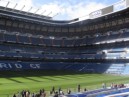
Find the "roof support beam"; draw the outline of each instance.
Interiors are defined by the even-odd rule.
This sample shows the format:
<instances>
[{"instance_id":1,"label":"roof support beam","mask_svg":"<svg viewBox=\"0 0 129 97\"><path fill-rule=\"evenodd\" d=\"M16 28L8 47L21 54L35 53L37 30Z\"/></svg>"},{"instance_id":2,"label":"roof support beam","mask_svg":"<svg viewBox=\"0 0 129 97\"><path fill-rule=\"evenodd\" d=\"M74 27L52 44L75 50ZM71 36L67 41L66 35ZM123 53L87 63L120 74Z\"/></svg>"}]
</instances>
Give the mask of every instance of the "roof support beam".
<instances>
[{"instance_id":1,"label":"roof support beam","mask_svg":"<svg viewBox=\"0 0 129 97\"><path fill-rule=\"evenodd\" d=\"M39 7L34 13L35 14L39 11Z\"/></svg>"},{"instance_id":2,"label":"roof support beam","mask_svg":"<svg viewBox=\"0 0 129 97\"><path fill-rule=\"evenodd\" d=\"M32 6L28 11L29 13L32 9Z\"/></svg>"},{"instance_id":3,"label":"roof support beam","mask_svg":"<svg viewBox=\"0 0 129 97\"><path fill-rule=\"evenodd\" d=\"M52 15L52 10L51 12L47 14L48 17L51 13Z\"/></svg>"},{"instance_id":4,"label":"roof support beam","mask_svg":"<svg viewBox=\"0 0 129 97\"><path fill-rule=\"evenodd\" d=\"M41 14L41 15L45 13L46 11L45 9Z\"/></svg>"},{"instance_id":5,"label":"roof support beam","mask_svg":"<svg viewBox=\"0 0 129 97\"><path fill-rule=\"evenodd\" d=\"M17 5L17 2L13 8L14 10L18 4Z\"/></svg>"},{"instance_id":6,"label":"roof support beam","mask_svg":"<svg viewBox=\"0 0 129 97\"><path fill-rule=\"evenodd\" d=\"M52 16L52 18L58 15L60 13L56 13L56 14Z\"/></svg>"},{"instance_id":7,"label":"roof support beam","mask_svg":"<svg viewBox=\"0 0 129 97\"><path fill-rule=\"evenodd\" d=\"M10 2L8 0L8 2L5 8L7 8Z\"/></svg>"},{"instance_id":8,"label":"roof support beam","mask_svg":"<svg viewBox=\"0 0 129 97\"><path fill-rule=\"evenodd\" d=\"M25 4L21 9L20 11L21 11L25 8Z\"/></svg>"}]
</instances>

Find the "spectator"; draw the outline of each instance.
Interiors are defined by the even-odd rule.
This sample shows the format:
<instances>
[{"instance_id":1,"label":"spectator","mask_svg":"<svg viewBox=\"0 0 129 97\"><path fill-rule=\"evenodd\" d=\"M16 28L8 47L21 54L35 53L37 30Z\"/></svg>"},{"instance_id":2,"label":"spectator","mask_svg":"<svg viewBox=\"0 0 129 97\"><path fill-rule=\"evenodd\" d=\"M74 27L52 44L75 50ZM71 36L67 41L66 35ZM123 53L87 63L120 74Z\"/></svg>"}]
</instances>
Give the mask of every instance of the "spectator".
<instances>
[{"instance_id":1,"label":"spectator","mask_svg":"<svg viewBox=\"0 0 129 97\"><path fill-rule=\"evenodd\" d=\"M55 87L53 85L52 89L52 93L55 93Z\"/></svg>"},{"instance_id":2,"label":"spectator","mask_svg":"<svg viewBox=\"0 0 129 97\"><path fill-rule=\"evenodd\" d=\"M41 95L42 94L42 90L40 88L39 94Z\"/></svg>"},{"instance_id":3,"label":"spectator","mask_svg":"<svg viewBox=\"0 0 129 97\"><path fill-rule=\"evenodd\" d=\"M114 83L111 83L111 89L115 88L114 87Z\"/></svg>"},{"instance_id":4,"label":"spectator","mask_svg":"<svg viewBox=\"0 0 129 97\"><path fill-rule=\"evenodd\" d=\"M21 95L19 91L17 97L21 97Z\"/></svg>"},{"instance_id":5,"label":"spectator","mask_svg":"<svg viewBox=\"0 0 129 97\"><path fill-rule=\"evenodd\" d=\"M78 92L80 92L81 86L80 88L80 83L78 86Z\"/></svg>"},{"instance_id":6,"label":"spectator","mask_svg":"<svg viewBox=\"0 0 129 97\"><path fill-rule=\"evenodd\" d=\"M50 96L48 97L53 97L53 94L52 96L53 92L51 90L50 92Z\"/></svg>"},{"instance_id":7,"label":"spectator","mask_svg":"<svg viewBox=\"0 0 129 97\"><path fill-rule=\"evenodd\" d=\"M22 97L25 97L24 93L24 89L21 93Z\"/></svg>"},{"instance_id":8,"label":"spectator","mask_svg":"<svg viewBox=\"0 0 129 97\"><path fill-rule=\"evenodd\" d=\"M86 90L88 89L84 88L84 92L88 91Z\"/></svg>"},{"instance_id":9,"label":"spectator","mask_svg":"<svg viewBox=\"0 0 129 97\"><path fill-rule=\"evenodd\" d=\"M60 89L59 95L64 95L64 92L61 90Z\"/></svg>"},{"instance_id":10,"label":"spectator","mask_svg":"<svg viewBox=\"0 0 129 97\"><path fill-rule=\"evenodd\" d=\"M60 86L58 90L59 92L60 94L61 88Z\"/></svg>"},{"instance_id":11,"label":"spectator","mask_svg":"<svg viewBox=\"0 0 129 97\"><path fill-rule=\"evenodd\" d=\"M24 97L26 97L26 90L24 90Z\"/></svg>"},{"instance_id":12,"label":"spectator","mask_svg":"<svg viewBox=\"0 0 129 97\"><path fill-rule=\"evenodd\" d=\"M16 97L16 94L14 94L13 97Z\"/></svg>"},{"instance_id":13,"label":"spectator","mask_svg":"<svg viewBox=\"0 0 129 97\"><path fill-rule=\"evenodd\" d=\"M30 93L29 91L26 91L26 97L29 97Z\"/></svg>"},{"instance_id":14,"label":"spectator","mask_svg":"<svg viewBox=\"0 0 129 97\"><path fill-rule=\"evenodd\" d=\"M116 84L114 84L114 88L117 89L118 87L118 85Z\"/></svg>"},{"instance_id":15,"label":"spectator","mask_svg":"<svg viewBox=\"0 0 129 97\"><path fill-rule=\"evenodd\" d=\"M35 95L36 94L32 93L32 97L35 97Z\"/></svg>"},{"instance_id":16,"label":"spectator","mask_svg":"<svg viewBox=\"0 0 129 97\"><path fill-rule=\"evenodd\" d=\"M105 89L106 89L106 83L102 83L102 88Z\"/></svg>"},{"instance_id":17,"label":"spectator","mask_svg":"<svg viewBox=\"0 0 129 97\"><path fill-rule=\"evenodd\" d=\"M69 88L67 91L67 94L71 94L71 90Z\"/></svg>"},{"instance_id":18,"label":"spectator","mask_svg":"<svg viewBox=\"0 0 129 97\"><path fill-rule=\"evenodd\" d=\"M55 93L54 97L58 97L58 92L55 92Z\"/></svg>"},{"instance_id":19,"label":"spectator","mask_svg":"<svg viewBox=\"0 0 129 97\"><path fill-rule=\"evenodd\" d=\"M44 87L42 90L42 93L46 92L45 91Z\"/></svg>"}]
</instances>

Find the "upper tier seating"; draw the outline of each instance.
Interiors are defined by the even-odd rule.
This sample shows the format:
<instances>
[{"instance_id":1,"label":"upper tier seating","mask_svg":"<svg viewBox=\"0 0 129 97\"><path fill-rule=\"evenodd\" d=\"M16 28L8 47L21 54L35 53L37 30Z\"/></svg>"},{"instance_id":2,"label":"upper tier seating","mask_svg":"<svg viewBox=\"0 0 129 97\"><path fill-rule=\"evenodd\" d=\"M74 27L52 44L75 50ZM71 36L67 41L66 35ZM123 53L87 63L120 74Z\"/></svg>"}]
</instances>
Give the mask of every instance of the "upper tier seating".
<instances>
[{"instance_id":1,"label":"upper tier seating","mask_svg":"<svg viewBox=\"0 0 129 97\"><path fill-rule=\"evenodd\" d=\"M5 30L0 30L0 41L11 42L17 43L28 44L39 45L54 46L75 46L90 45L96 43L101 43L105 42L105 43L109 41L114 41L114 42L119 40L123 41L124 39L129 37L129 33L128 29L124 30L121 30L124 32L116 31L118 32L114 34L113 32L107 35L106 34L104 35L100 35L92 37L75 38L68 38L70 39L66 38L64 40L61 36L60 38L53 37L49 36L51 37L44 37L41 35L39 36L31 34L25 33L27 34L23 34L19 32L8 32Z\"/></svg>"}]
</instances>

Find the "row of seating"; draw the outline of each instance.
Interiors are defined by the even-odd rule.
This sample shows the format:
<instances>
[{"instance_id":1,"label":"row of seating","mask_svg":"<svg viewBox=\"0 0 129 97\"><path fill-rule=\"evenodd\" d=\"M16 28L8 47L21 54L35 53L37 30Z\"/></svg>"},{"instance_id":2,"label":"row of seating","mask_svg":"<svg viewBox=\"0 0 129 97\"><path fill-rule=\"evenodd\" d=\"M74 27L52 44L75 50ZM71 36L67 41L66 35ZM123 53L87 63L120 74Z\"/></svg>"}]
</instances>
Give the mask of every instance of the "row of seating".
<instances>
[{"instance_id":1,"label":"row of seating","mask_svg":"<svg viewBox=\"0 0 129 97\"><path fill-rule=\"evenodd\" d=\"M0 51L0 56L3 57L12 57L10 58L14 57L18 57L19 59L19 57L24 58L39 58L54 59L102 59L103 57L103 55L101 54L86 54L76 55L78 54L74 55L65 55L67 54L61 55L53 54L49 55L51 54L47 54L37 53L38 54L34 53L20 52L21 53L17 52L6 52Z\"/></svg>"},{"instance_id":2,"label":"row of seating","mask_svg":"<svg viewBox=\"0 0 129 97\"><path fill-rule=\"evenodd\" d=\"M115 41L117 39L121 40L120 39L122 40L120 41L124 40L124 39L129 37L129 32L119 33L110 35L100 36L90 38L84 37L86 38L77 38L67 39L67 38L65 39L61 38L63 39L59 39L52 37L54 38L48 37L50 38L36 37L27 35L15 34L9 34L9 32L7 33L5 33L6 31L4 33L0 33L0 41L7 42L19 43L28 44L39 45L54 46L77 46L88 45L96 43L107 42L113 40ZM10 33L12 33L11 31Z\"/></svg>"},{"instance_id":3,"label":"row of seating","mask_svg":"<svg viewBox=\"0 0 129 97\"><path fill-rule=\"evenodd\" d=\"M122 47L122 46L118 48L114 46L110 47L99 47L99 46L95 48L90 47L88 48L55 48L51 49L51 47L34 46L27 45L13 44L2 43L1 45L0 43L0 50L1 56L13 57L14 56L21 57L25 57L30 58L28 57L42 58L59 59L125 59L129 58L129 53L127 52L125 52L125 47ZM128 48L127 46L126 48ZM107 48L109 49L106 49Z\"/></svg>"}]
</instances>

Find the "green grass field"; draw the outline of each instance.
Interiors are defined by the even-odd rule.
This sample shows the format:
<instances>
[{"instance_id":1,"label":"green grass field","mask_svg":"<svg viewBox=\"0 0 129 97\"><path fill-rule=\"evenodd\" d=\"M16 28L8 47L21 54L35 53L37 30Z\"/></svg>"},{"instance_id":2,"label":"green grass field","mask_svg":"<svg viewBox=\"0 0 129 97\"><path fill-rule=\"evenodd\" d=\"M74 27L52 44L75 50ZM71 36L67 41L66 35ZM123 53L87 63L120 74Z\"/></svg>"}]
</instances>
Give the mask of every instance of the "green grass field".
<instances>
[{"instance_id":1,"label":"green grass field","mask_svg":"<svg viewBox=\"0 0 129 97\"><path fill-rule=\"evenodd\" d=\"M85 87L90 90L91 89L101 88L101 86L104 81L107 85L108 86L113 82L118 84L119 83L129 83L129 77L125 76L108 75L102 74L86 74L80 73L82 74L76 73L67 72L61 71L26 71L21 72L7 71L3 71L5 72L0 72L0 97L12 97L7 95L11 95L14 93L18 93L16 92L21 91L24 89L30 90L32 92L36 92L40 90L38 89L43 89L43 87L46 91L50 91L53 85L57 90L59 86L60 87L65 90L68 88L69 88L73 91L76 91L77 85L80 84L82 89L86 88Z\"/></svg>"}]
</instances>

